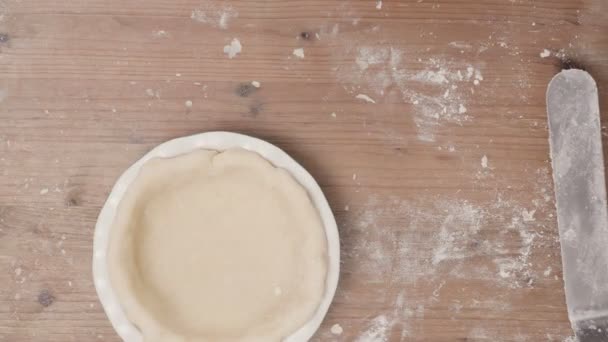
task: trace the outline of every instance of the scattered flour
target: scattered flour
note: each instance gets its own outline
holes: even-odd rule
[[[256,81],[252,81],[251,84],[253,86],[256,88],[260,88],[261,84],[260,82]]]
[[[553,202],[544,201],[541,189],[550,184],[550,177],[543,172],[537,173],[537,180],[530,185],[531,193],[538,194],[532,200],[518,201],[509,198],[509,192],[498,192],[485,200],[474,202],[454,196],[424,196],[411,201],[392,197],[370,196],[365,206],[351,211],[352,224],[346,226],[345,234],[352,238],[346,242],[343,249],[345,257],[357,266],[354,276],[362,277],[373,283],[390,274],[392,279],[401,283],[414,283],[423,278],[427,280],[472,279],[483,282],[489,287],[513,289],[532,286],[531,280],[542,275],[543,270],[534,268],[530,261],[537,236],[542,233],[543,221],[523,219],[524,209],[528,214],[548,211]],[[423,235],[415,232],[428,232]],[[429,247],[421,249],[421,245]]]
[[[44,195],[48,193],[49,191],[49,189],[48,188],[45,188],[41,189],[39,193],[41,194],[39,195]]]
[[[415,73],[411,78],[411,80],[416,81],[423,82],[421,83],[435,84],[439,85],[449,83],[448,77],[450,76],[448,70],[444,68],[441,68],[436,70],[432,69],[428,69]]]
[[[230,59],[234,58],[237,54],[241,53],[242,49],[242,46],[240,42],[237,38],[234,38],[229,45],[224,46],[223,50],[225,54],[227,54]]]
[[[449,203],[442,204],[441,212],[445,213],[445,218],[441,223],[439,228],[440,230],[437,236],[438,243],[433,252],[432,263],[435,266],[446,260],[463,259],[468,256],[467,248],[466,244],[461,243],[461,241],[467,241],[480,232],[482,222],[481,219],[485,214],[481,208],[470,204],[466,201],[462,201],[457,205],[461,206],[460,210],[453,210],[453,204]],[[454,229],[454,227],[462,227],[465,229]]]
[[[522,212],[522,217],[524,222],[531,222],[535,221],[535,220],[534,216],[536,211],[535,209],[531,210],[523,209]]]
[[[356,218],[354,229],[348,233],[356,243],[345,246],[345,255],[359,266],[358,271],[371,282],[380,280],[387,274],[391,274],[393,279],[403,282],[415,282],[422,277],[426,279],[433,279],[441,267],[448,267],[450,277],[482,280],[493,286],[512,288],[528,286],[522,279],[527,279],[532,272],[528,261],[536,234],[529,225],[536,222],[524,222],[521,218],[522,207],[519,203],[502,199],[500,196],[491,202],[476,205],[468,201],[455,198],[421,198],[419,202],[404,201],[396,198],[382,199],[372,196],[363,210]],[[406,230],[412,234],[417,231],[434,231],[433,235],[424,235],[424,240],[417,239],[414,245],[395,234],[404,228],[392,228],[391,224],[400,224],[406,224]],[[492,240],[488,239],[485,229],[489,225],[502,228]],[[475,257],[492,258],[481,265],[471,264],[467,261]],[[517,241],[520,247],[516,250],[505,244],[506,240]],[[395,217],[404,217],[408,220],[387,224],[387,220],[393,221]],[[420,244],[435,246],[428,249],[419,249]]]
[[[297,48],[293,50],[293,55],[301,59],[305,58],[304,49],[302,48]]]
[[[417,128],[419,141],[435,141],[434,131],[445,124],[456,124],[461,126],[472,119],[472,115],[468,114],[467,103],[471,95],[471,86],[477,85],[483,78],[482,73],[471,65],[464,65],[432,57],[426,64],[424,70],[413,73],[397,69],[395,78],[401,80],[399,83],[404,99],[414,103],[414,122]],[[424,87],[416,86],[417,91],[411,90],[408,82],[423,83]]]
[[[412,317],[422,317],[432,309],[431,303],[450,291],[458,291],[454,284],[472,281],[498,293],[533,287],[535,278],[551,275],[551,271],[539,266],[535,259],[545,245],[547,230],[543,231],[543,221],[535,217],[546,217],[553,207],[549,181],[533,180],[530,187],[533,198],[523,199],[519,196],[512,196],[511,190],[499,190],[494,182],[500,181],[496,173],[483,187],[491,188],[494,193],[483,199],[467,200],[470,196],[427,196],[406,200],[399,197],[371,195],[365,205],[351,208],[348,215],[349,224],[344,225],[346,239],[343,252],[350,265],[356,265],[351,276],[366,280],[371,284],[385,283],[389,289],[392,284],[417,284],[417,289],[428,285],[429,300],[411,299],[410,303],[400,294],[394,305],[395,310],[401,304],[401,316],[395,315],[389,310],[377,312],[353,341],[391,341],[398,324]],[[412,107],[403,113],[412,116],[420,140],[435,141],[435,134],[452,125],[462,126],[474,119],[475,109],[473,98],[484,84],[484,65],[451,59],[441,56],[416,62],[408,58],[408,51],[391,47],[387,44],[349,45],[347,41],[344,51],[334,50],[331,57],[336,59],[335,77],[350,95],[362,100],[358,95],[368,94],[379,103],[395,94]],[[513,310],[507,297],[479,294],[476,298],[460,299],[446,305],[453,314],[465,307],[476,307],[495,314]],[[472,330],[468,337],[496,340],[502,339],[481,325]],[[463,42],[451,42],[449,47],[464,50],[473,47]],[[481,159],[482,173],[490,173],[488,157],[484,155]],[[394,294],[381,293],[384,302],[390,301]],[[479,159],[474,159],[474,167],[479,168]],[[479,179],[471,179],[479,185]]]
[[[191,16],[193,20],[198,22],[207,24],[224,30],[228,28],[228,22],[232,19],[238,17],[238,12],[234,10],[232,6],[224,5],[220,6],[210,3],[192,11]]]
[[[330,330],[332,334],[337,335],[341,335],[343,332],[343,328],[339,325],[341,324],[334,324],[331,328]]]
[[[502,340],[498,337],[500,336],[492,335],[484,328],[486,327],[474,327],[468,332],[466,340],[471,339],[476,341],[479,340],[483,340],[498,341]]]
[[[185,106],[188,108],[192,108],[193,104],[194,103],[190,100],[186,100],[185,102]]]
[[[371,321],[369,326],[365,332],[358,337],[355,341],[358,342],[384,342],[388,341],[388,336],[390,325],[389,321],[385,315],[379,315]]]
[[[355,61],[360,70],[365,71],[371,66],[382,64],[386,63],[389,59],[392,53],[391,49],[383,48],[377,48],[369,46],[362,46],[358,51]]]
[[[377,0],[376,3],[376,8],[377,10],[381,10],[382,8],[383,3],[382,0]]]

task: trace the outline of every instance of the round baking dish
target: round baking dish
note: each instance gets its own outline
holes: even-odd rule
[[[117,207],[126,190],[136,177],[143,164],[151,158],[170,158],[200,149],[223,151],[232,148],[241,148],[257,153],[274,165],[287,171],[306,189],[315,207],[318,211],[325,230],[327,241],[328,267],[324,294],[319,306],[310,320],[283,341],[288,342],[303,342],[308,340],[318,328],[327,312],[336,291],[339,275],[339,237],[336,222],[328,203],[319,186],[314,179],[304,168],[278,147],[259,139],[240,134],[228,132],[207,132],[168,141],[154,148],[124,172],[114,186],[98,217],[95,229],[93,252],[93,273],[95,287],[100,301],[111,323],[118,334],[125,342],[142,342],[142,334],[127,318],[110,284],[108,273],[107,254],[110,230],[116,214]]]

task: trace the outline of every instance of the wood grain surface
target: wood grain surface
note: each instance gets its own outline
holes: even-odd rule
[[[84,0],[78,1],[0,0],[0,341],[119,341],[97,300],[91,274],[92,236],[97,215],[115,180],[128,166],[154,146],[169,139],[205,131],[230,130],[262,138],[286,150],[313,174],[323,189],[337,217],[342,243],[342,274],[335,300],[314,341],[569,341],[572,335],[566,313],[548,148],[545,100],[546,83],[562,68],[582,67],[596,78],[603,108],[608,108],[608,2],[601,0],[415,0],[407,1],[259,0],[223,1],[205,0]],[[236,37],[243,50],[232,59],[223,50]],[[336,323],[344,331],[339,335],[330,330]],[[304,59],[292,54],[302,47]]]

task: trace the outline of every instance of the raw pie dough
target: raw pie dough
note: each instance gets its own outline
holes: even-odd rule
[[[145,342],[167,342],[280,341],[296,331],[312,317],[323,298],[327,273],[327,243],[322,222],[306,191],[287,171],[275,167],[256,153],[237,149],[221,152],[201,150],[169,159],[153,159],[145,163],[120,202],[111,231],[108,259],[110,281],[128,318],[142,333]]]

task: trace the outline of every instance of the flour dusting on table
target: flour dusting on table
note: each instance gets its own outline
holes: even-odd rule
[[[386,316],[380,315],[372,319],[366,330],[356,340],[356,342],[384,342],[388,341],[388,332],[390,325],[390,323]]]
[[[410,328],[408,320],[424,316],[427,308],[440,300],[444,293],[444,288],[452,287],[447,292],[454,293],[454,284],[481,283],[485,288],[492,289],[493,297],[481,294],[477,297],[459,299],[449,304],[448,311],[453,315],[458,315],[463,307],[482,309],[489,313],[503,313],[512,310],[510,303],[502,299],[506,291],[517,291],[534,288],[537,282],[547,279],[553,281],[551,269],[534,263],[535,251],[544,247],[539,242],[539,237],[546,234],[543,222],[536,219],[539,213],[544,215],[552,210],[553,202],[547,193],[552,189],[549,168],[541,168],[532,172],[529,187],[532,198],[523,201],[520,196],[512,196],[508,190],[497,191],[487,199],[472,201],[468,196],[450,195],[429,195],[407,200],[394,196],[382,196],[370,194],[364,207],[352,209],[352,221],[344,227],[343,253],[345,260],[354,265],[351,276],[364,279],[371,284],[387,281],[391,284],[408,284],[425,283],[428,291],[426,299],[408,300],[407,293],[381,294],[387,299],[394,298],[394,303],[387,311],[377,311],[368,326],[360,328],[357,341],[388,341],[392,325],[399,324],[402,335],[406,337]],[[478,180],[471,174],[472,179],[482,187],[496,181],[492,179]],[[481,327],[476,331],[471,331],[471,337],[482,333]],[[545,255],[535,255],[539,259]]]
[[[537,180],[532,188],[539,195],[529,203],[522,203],[509,198],[507,194],[498,192],[492,200],[477,203],[457,197],[422,197],[415,201],[402,200],[396,197],[384,198],[373,195],[369,197],[367,204],[357,215],[352,233],[356,237],[355,244],[345,249],[345,253],[356,260],[362,271],[370,275],[370,281],[388,272],[401,279],[414,281],[423,276],[427,277],[436,274],[439,267],[450,266],[450,274],[455,277],[477,277],[505,287],[517,287],[528,286],[520,280],[531,273],[528,262],[535,238],[538,224],[534,218],[535,213],[546,210],[551,204],[545,200],[543,195],[550,183],[546,170],[539,170],[536,174]],[[425,236],[425,240],[419,242],[434,246],[431,250],[419,250],[410,245],[412,241],[397,234],[404,229],[414,234],[421,229],[434,233]],[[467,266],[466,261],[477,256],[487,257],[493,255],[490,263],[485,263],[475,270]],[[513,248],[504,244],[508,237],[519,242],[518,255],[512,255],[508,252]],[[407,217],[406,221],[390,221],[394,217]],[[502,227],[497,231],[485,231],[489,227]],[[490,240],[487,234],[496,234]]]
[[[389,93],[397,92],[403,101],[410,104],[411,112],[405,112],[404,115],[411,115],[421,141],[432,142],[436,140],[435,132],[444,125],[463,125],[474,117],[474,113],[469,108],[469,101],[475,92],[474,88],[484,80],[481,70],[478,66],[469,63],[444,59],[443,57],[433,57],[426,60],[414,60],[409,57],[407,51],[386,44],[368,45],[347,45],[343,51],[335,51],[336,60],[355,57],[350,64],[338,63],[341,65],[335,70],[338,81],[345,85],[345,89],[354,94],[366,92],[380,104]]]
[[[230,20],[237,18],[239,14],[232,6],[228,5],[220,5],[209,2],[193,10],[191,14],[191,19],[197,22],[204,23],[224,30],[228,28],[228,24]]]

